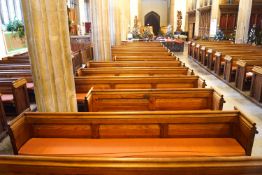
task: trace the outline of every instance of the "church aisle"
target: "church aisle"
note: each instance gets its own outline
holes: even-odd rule
[[[239,109],[252,120],[257,124],[257,127],[259,134],[256,135],[255,140],[253,147],[252,156],[262,156],[262,108],[261,108],[254,103],[249,100],[238,92],[220,80],[216,77],[200,66],[190,58],[188,56],[187,47],[186,45],[183,53],[175,53],[176,56],[180,58],[181,61],[185,63],[187,67],[194,70],[195,74],[206,80],[207,86],[207,87],[211,87],[221,94],[223,94],[226,102],[224,106],[223,110],[230,110],[234,109],[234,105],[235,106]]]

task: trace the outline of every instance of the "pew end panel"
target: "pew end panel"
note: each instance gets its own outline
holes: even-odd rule
[[[251,86],[250,95],[250,96],[256,100],[257,101],[261,103],[262,101],[262,67],[256,66],[252,69],[253,73]]]
[[[16,105],[18,115],[19,114],[30,108],[30,105],[28,92],[26,84],[28,82],[24,79],[19,79],[13,82],[13,90],[14,98]]]
[[[21,114],[10,122],[8,124],[8,133],[10,137],[14,155],[18,155],[18,152],[21,147],[31,138],[33,137],[33,132],[32,125],[27,122],[26,119],[25,113],[21,113]]]
[[[233,58],[231,56],[227,55],[226,55],[224,59],[225,60],[225,64],[224,69],[223,76],[226,81],[230,82],[234,80],[234,77],[232,77],[232,64]]]

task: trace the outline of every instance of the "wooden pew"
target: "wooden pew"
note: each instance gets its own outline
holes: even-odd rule
[[[167,52],[167,49],[163,47],[159,46],[160,47],[133,47],[119,46],[121,47],[117,46],[119,47],[112,47],[111,49],[113,53],[124,52],[134,51],[145,52]]]
[[[180,67],[182,66],[180,61],[170,61],[166,62],[156,61],[149,61],[145,62],[137,61],[122,61],[118,62],[117,61],[113,62],[89,62],[89,65],[88,63],[87,67],[92,68],[110,67]]]
[[[229,157],[251,155],[255,134],[257,133],[256,124],[238,111],[187,111],[179,112],[170,111],[166,112],[154,112],[92,113],[24,113],[10,122],[10,134],[14,152],[16,154],[22,155],[43,156],[62,156],[64,157],[71,156],[97,157],[104,158],[130,157],[137,158],[141,157],[148,158],[196,157],[218,157],[222,156]]]
[[[123,41],[121,44],[121,45],[129,47],[161,47],[161,43],[159,42],[127,42]]]
[[[262,101],[262,69],[261,65],[259,68],[259,66],[255,66],[252,70],[253,74],[252,77],[252,81],[251,85],[250,96],[252,97],[257,101],[261,103]]]
[[[251,55],[241,54],[243,55],[232,56],[226,55],[224,59],[225,63],[224,65],[224,69],[223,76],[225,80],[229,82],[234,81],[235,81],[236,77],[236,71],[238,66],[237,62],[241,60],[244,61],[246,60],[251,63],[250,61],[253,60],[254,63],[260,65],[262,62],[262,54],[261,56]]]
[[[2,98],[2,94],[0,94],[0,142],[7,134],[7,123],[4,109],[3,104],[1,98],[2,100],[1,96]]]
[[[140,51],[142,52],[136,51],[130,51],[128,52],[122,52],[114,53],[113,51],[112,55],[113,57],[116,56],[168,56],[172,55],[172,53],[166,52],[160,51],[162,52],[152,52],[150,51],[146,52]]]
[[[158,67],[150,68],[142,68],[144,67],[138,68],[129,68],[115,67],[109,68],[111,67],[107,67],[105,68],[82,68],[78,69],[76,75],[79,76],[165,76],[184,75],[194,75],[194,72],[188,68],[186,67],[172,67],[174,68],[169,67],[165,67],[157,68]]]
[[[75,83],[76,91],[78,106],[78,112],[88,111],[88,107],[86,99],[87,93],[91,88],[96,89],[162,89],[185,88],[204,88],[206,85],[205,81],[200,78],[196,76],[185,76],[163,77],[104,77],[75,77]]]
[[[31,65],[27,64],[0,64],[0,70],[20,70],[24,69],[29,70],[31,69]]]
[[[29,99],[26,84],[26,80],[24,79],[15,79],[17,80],[9,79],[0,79],[0,91],[2,95],[1,98],[3,104],[5,109],[5,113],[8,115],[13,116],[15,116],[21,113],[30,107]]]
[[[223,96],[218,93],[212,89],[182,88],[178,88],[176,89],[151,89],[153,90],[144,89],[114,90],[109,89],[103,90],[97,90],[91,89],[86,96],[86,100],[88,104],[88,111],[92,112],[113,111],[156,111],[163,110],[161,111],[174,110],[222,110],[224,101]]]
[[[113,61],[169,61],[176,60],[176,57],[172,56],[115,56],[114,58],[113,56]]]
[[[197,173],[203,175],[256,175],[262,174],[262,157],[253,158],[255,157],[235,157],[230,159],[221,157],[215,158],[208,158],[204,157],[198,158],[190,157],[192,158],[176,158],[168,159],[146,158],[148,159],[138,158],[134,159],[130,158],[106,158],[102,159],[79,157],[51,157],[29,156],[0,156],[0,174],[9,175],[39,175],[39,171],[43,175],[65,175],[63,174],[72,175],[121,175],[126,174],[131,175],[135,175],[139,174],[144,175],[151,175],[155,174],[160,175],[165,175],[169,174],[176,175],[192,175]]]
[[[237,64],[236,75],[235,84],[236,88],[237,88],[243,91],[248,90],[250,90],[251,84],[252,73],[252,69],[255,65],[258,66],[262,66],[262,57],[261,59],[255,60],[240,60],[235,63]]]

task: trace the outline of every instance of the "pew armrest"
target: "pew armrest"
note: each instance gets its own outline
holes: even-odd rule
[[[213,110],[222,110],[223,109],[223,105],[225,102],[223,95],[219,94],[218,92],[214,91],[213,96]]]
[[[9,132],[8,130],[10,137],[11,141],[14,153],[14,154],[18,154],[18,150],[32,137],[33,132],[30,126],[26,121],[25,114],[23,113],[19,115],[19,116],[9,123]]]
[[[198,80],[198,88],[205,88],[206,87],[206,83],[205,80],[199,77]]]

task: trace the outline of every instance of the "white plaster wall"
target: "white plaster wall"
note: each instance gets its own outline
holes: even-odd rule
[[[148,13],[152,11],[153,11],[159,14],[160,16],[160,26],[167,26],[168,24],[167,18],[168,12],[168,1],[166,0],[142,0],[141,5],[142,13],[141,11],[141,16],[142,21],[141,23],[143,27],[144,23],[144,16]]]

